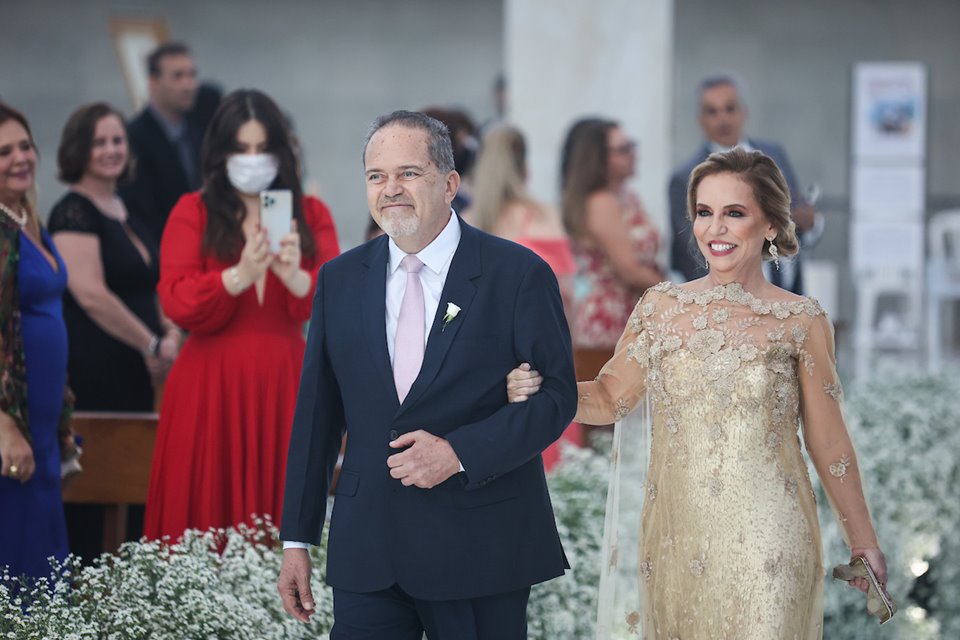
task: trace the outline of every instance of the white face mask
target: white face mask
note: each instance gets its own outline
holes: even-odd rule
[[[278,172],[278,159],[272,154],[236,154],[228,157],[226,164],[227,176],[233,187],[242,193],[249,195],[255,195],[268,188],[275,179]]]

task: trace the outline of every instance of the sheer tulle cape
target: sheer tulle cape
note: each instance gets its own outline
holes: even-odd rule
[[[643,637],[643,592],[638,565],[642,511],[646,494],[645,485],[649,458],[651,425],[650,401],[647,393],[633,411],[615,424],[601,557],[602,562],[598,601],[596,632],[597,640]]]

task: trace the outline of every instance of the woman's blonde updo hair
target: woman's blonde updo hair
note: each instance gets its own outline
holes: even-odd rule
[[[692,225],[696,216],[696,196],[699,185],[705,177],[725,173],[734,174],[752,188],[755,200],[777,232],[774,242],[781,257],[794,256],[800,248],[790,208],[791,202],[790,193],[786,180],[774,161],[768,156],[759,151],[748,151],[737,147],[729,151],[713,153],[703,162],[695,167],[690,176],[687,197],[687,213]],[[765,239],[762,250],[763,260],[773,259],[769,252],[769,242]]]

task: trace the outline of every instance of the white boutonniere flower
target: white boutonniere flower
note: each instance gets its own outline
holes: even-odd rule
[[[459,306],[451,302],[449,302],[446,309],[446,312],[443,318],[443,323],[441,331],[444,331],[447,325],[454,319],[455,319],[461,310]]]

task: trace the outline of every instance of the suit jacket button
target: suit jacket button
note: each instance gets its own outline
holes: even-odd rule
[[[389,433],[389,437],[390,441],[392,441],[396,440],[399,436],[399,434],[397,430],[393,429],[391,429]]]

